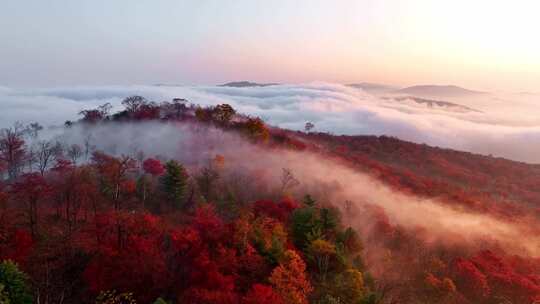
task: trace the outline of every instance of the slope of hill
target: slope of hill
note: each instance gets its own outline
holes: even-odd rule
[[[324,133],[312,133],[308,134],[298,133],[297,136],[315,144],[317,148],[331,155],[338,156],[357,168],[370,172],[385,182],[405,191],[428,197],[444,197],[448,203],[463,205],[484,212],[492,212],[511,217],[517,214],[530,214],[540,218],[540,165],[529,164],[494,157],[406,142],[393,137],[381,136],[335,136]]]

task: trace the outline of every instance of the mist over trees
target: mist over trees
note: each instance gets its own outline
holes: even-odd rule
[[[306,133],[289,131],[269,126],[262,119],[239,114],[228,104],[206,107],[189,104],[184,98],[158,103],[133,95],[122,102],[126,110],[111,114],[110,104],[82,111],[80,121],[65,123],[66,130],[77,131],[43,140],[39,135],[46,131],[36,123],[28,126],[17,124],[0,132],[0,241],[0,303],[295,303],[518,303],[529,304],[540,300],[540,266],[535,235],[539,228],[535,202],[540,194],[528,188],[540,182],[540,174],[535,166],[417,145],[385,137],[339,137],[315,132],[306,124]],[[407,223],[386,205],[344,199],[340,194],[363,190],[360,184],[336,182],[315,169],[302,171],[300,166],[282,167],[263,160],[268,157],[283,158],[292,150],[299,159],[317,156],[311,164],[334,161],[352,172],[361,171],[402,194],[440,200],[441,208],[475,216],[484,216],[502,223],[509,219],[531,224],[518,242],[527,243],[529,250],[516,254],[522,248],[493,232],[492,239],[473,238],[475,245],[449,234],[447,240],[424,228]],[[108,132],[120,132],[122,124],[143,125],[149,122],[171,125],[178,133],[156,134],[163,147],[175,147],[174,136],[190,136],[178,150],[193,157],[178,157],[168,148],[152,156],[141,146],[128,146],[129,153],[112,143],[102,144],[92,131],[104,125]],[[410,203],[411,213],[436,215],[432,209],[424,209]],[[516,178],[514,183],[500,178],[486,179],[497,174]],[[231,149],[225,153],[215,147],[219,142]],[[329,164],[340,176],[349,172]],[[211,141],[209,128],[221,131]],[[183,125],[193,131],[182,135]],[[240,149],[243,144],[249,145],[248,153]],[[78,143],[69,140],[74,133]]]

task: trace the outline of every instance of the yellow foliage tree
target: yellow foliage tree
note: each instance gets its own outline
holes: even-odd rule
[[[325,282],[331,258],[335,257],[336,249],[334,245],[327,241],[322,239],[317,239],[312,241],[309,247],[309,252],[312,257],[316,261],[320,277],[322,282]]]
[[[362,273],[355,269],[350,268],[339,274],[335,278],[334,289],[336,293],[335,295],[344,303],[358,303],[362,298],[365,292],[365,288]]]
[[[274,288],[282,297],[287,304],[308,304],[308,297],[312,290],[312,287],[305,273],[306,265],[300,256],[294,250],[287,250],[284,254],[279,266],[278,266],[273,270],[269,279]]]

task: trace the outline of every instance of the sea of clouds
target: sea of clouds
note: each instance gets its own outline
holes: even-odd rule
[[[28,89],[0,87],[0,128],[8,127],[18,120],[25,123],[36,121],[47,127],[62,125],[65,120],[77,120],[79,111],[95,107],[107,102],[113,104],[113,111],[121,109],[121,99],[131,95],[141,95],[153,101],[168,101],[174,98],[186,98],[192,103],[206,105],[228,103],[242,113],[261,117],[270,124],[284,128],[302,130],[307,121],[314,122],[316,131],[353,135],[371,134],[395,136],[401,139],[438,146],[536,163],[540,163],[540,114],[540,94],[486,94],[479,97],[464,97],[457,99],[440,99],[473,108],[480,111],[463,111],[442,107],[431,107],[408,100],[395,100],[372,95],[359,89],[337,84],[325,83],[304,84],[238,88],[217,86],[90,86]]]

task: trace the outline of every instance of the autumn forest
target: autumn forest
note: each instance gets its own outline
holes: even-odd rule
[[[231,105],[201,106],[180,98],[156,103],[138,95],[125,98],[119,111],[113,112],[109,104],[81,111],[79,121],[67,121],[57,128],[45,128],[38,123],[13,125],[0,131],[0,304],[142,303],[299,304],[453,303],[498,304],[506,303],[523,304],[540,303],[540,166],[493,157],[408,142],[386,136],[341,136],[315,131],[313,123],[306,124],[305,132],[276,128],[260,118],[238,113]]]

